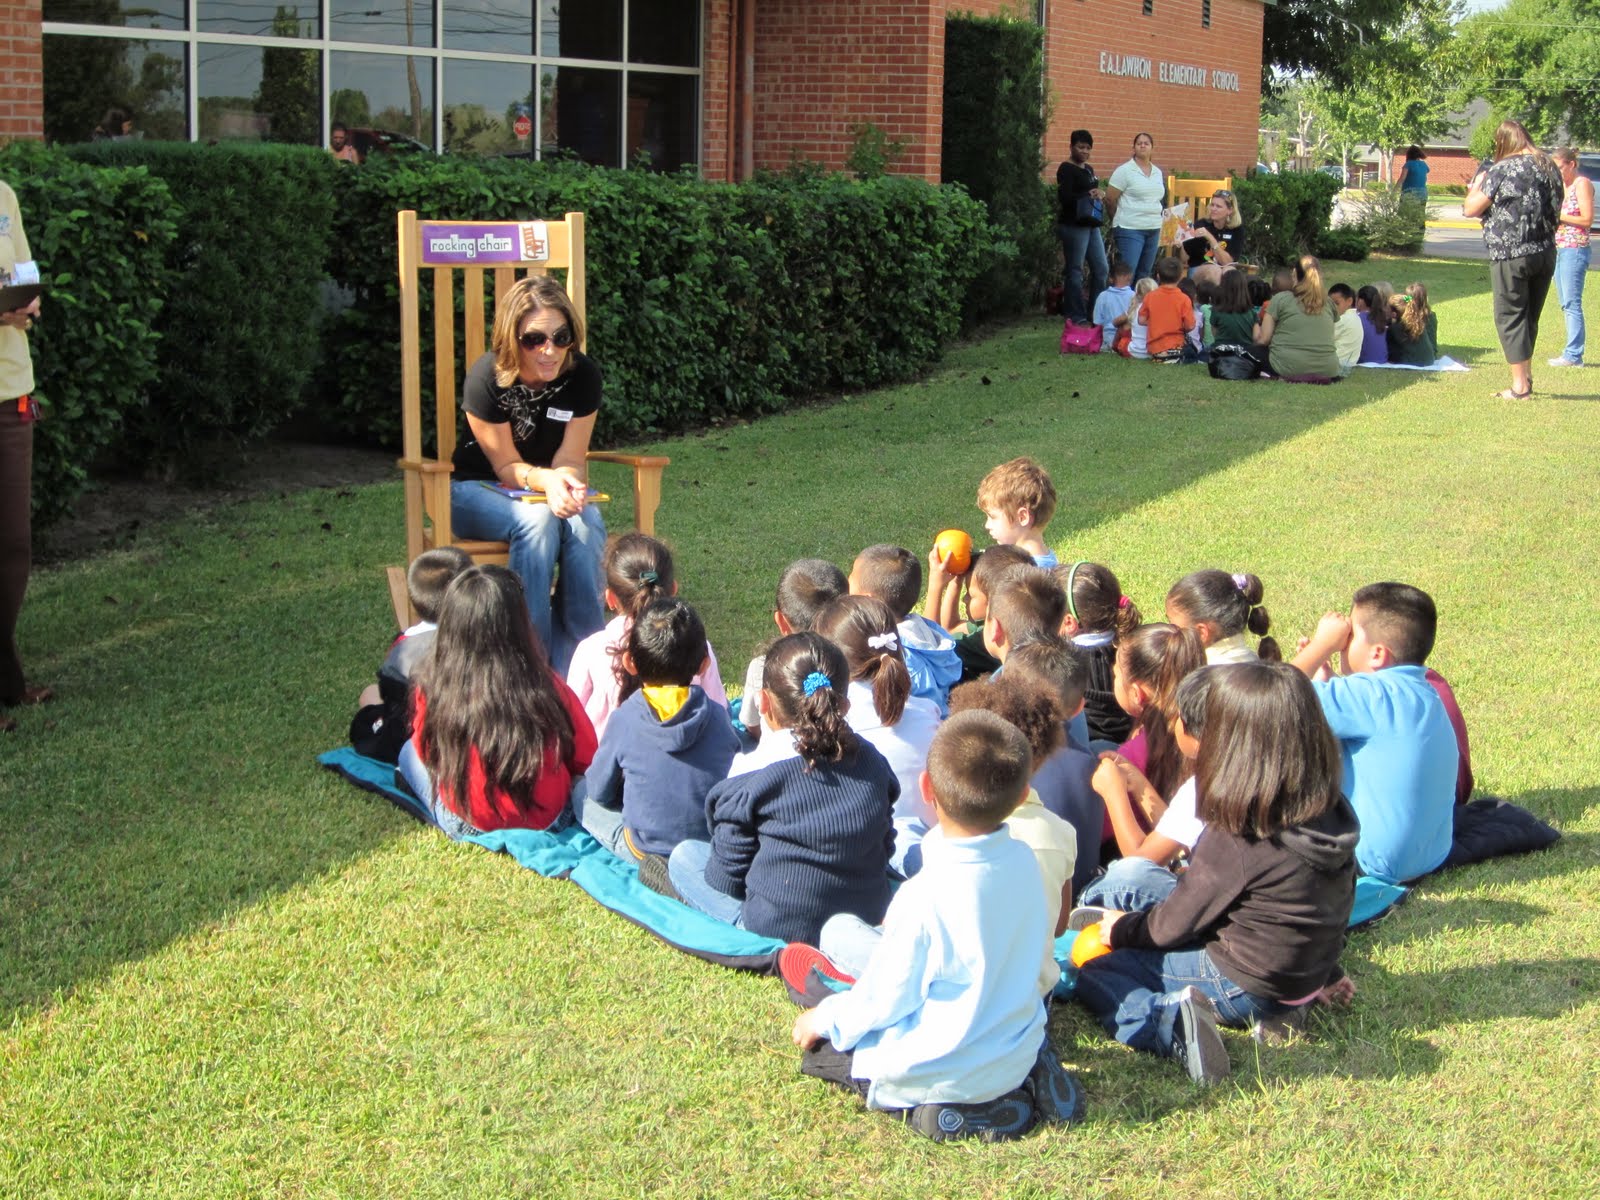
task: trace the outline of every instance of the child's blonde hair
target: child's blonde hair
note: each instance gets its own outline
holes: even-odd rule
[[[977,504],[980,509],[998,508],[1011,515],[1021,508],[1030,514],[1032,528],[1037,530],[1047,525],[1053,515],[1057,501],[1057,493],[1047,472],[1034,460],[1028,457],[1018,457],[991,470],[980,483],[977,492]]]
[[[1410,339],[1414,340],[1423,334],[1427,319],[1431,312],[1428,302],[1427,288],[1420,281],[1411,283],[1405,290],[1406,303],[1396,305],[1395,322],[1404,328]]]
[[[1153,277],[1145,277],[1135,285],[1134,296],[1127,313],[1130,319],[1136,316],[1144,298],[1156,289],[1158,285]]]

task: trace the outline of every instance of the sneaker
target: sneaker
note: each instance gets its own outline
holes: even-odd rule
[[[855,983],[855,979],[842,971],[817,948],[801,943],[790,943],[778,952],[777,968],[792,1000],[802,1008],[812,1008],[829,996]]]
[[[1562,356],[1548,360],[1549,365],[1555,367],[1569,367],[1578,368],[1584,365],[1580,362],[1574,361]]]
[[[1107,911],[1105,907],[1091,906],[1078,906],[1071,910],[1068,920],[1067,930],[1071,932],[1078,932],[1103,920]]]
[[[1215,1010],[1210,998],[1190,985],[1177,994],[1179,1041],[1175,1042],[1174,1053],[1183,1063],[1192,1081],[1207,1086],[1227,1078],[1232,1067],[1218,1027]]]
[[[1026,1134],[1036,1122],[1036,1112],[1026,1092],[1018,1088],[988,1102],[960,1104],[930,1103],[917,1106],[910,1111],[906,1119],[917,1132],[937,1142],[976,1138],[985,1142],[1012,1141]]]
[[[681,901],[681,897],[670,881],[668,873],[667,859],[661,855],[647,854],[638,863],[639,880],[649,889],[669,898]]]
[[[1258,1019],[1252,1026],[1252,1037],[1257,1043],[1273,1046],[1283,1045],[1304,1032],[1306,1025],[1306,1005],[1289,1009],[1269,1017]]]
[[[1046,1037],[1024,1087],[1033,1097],[1038,1119],[1050,1123],[1073,1124],[1083,1121],[1085,1115],[1086,1099],[1082,1088],[1074,1076],[1063,1067],[1054,1049],[1050,1037]]]

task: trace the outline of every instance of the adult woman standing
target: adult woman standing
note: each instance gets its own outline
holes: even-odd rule
[[[1402,199],[1412,199],[1426,206],[1427,199],[1427,179],[1430,171],[1425,154],[1419,146],[1413,145],[1407,149],[1399,181],[1401,195]]]
[[[1094,143],[1091,132],[1079,129],[1071,132],[1069,159],[1060,164],[1057,175],[1059,211],[1058,235],[1064,250],[1064,314],[1067,319],[1081,324],[1088,322],[1099,294],[1105,289],[1108,269],[1101,227],[1105,192],[1087,159]],[[1086,261],[1089,269],[1089,286],[1086,296],[1083,284],[1083,271]]]
[[[1494,139],[1494,165],[1473,180],[1462,210],[1467,217],[1484,217],[1484,239],[1490,256],[1494,320],[1510,369],[1511,387],[1496,394],[1501,399],[1527,399],[1532,393],[1531,361],[1540,316],[1555,269],[1555,233],[1564,191],[1560,175],[1549,158],[1537,150],[1522,124],[1508,119],[1499,124]]]
[[[0,705],[39,704],[53,697],[50,688],[26,685],[15,633],[31,569],[31,465],[34,421],[38,411],[30,395],[35,383],[26,331],[40,307],[37,296],[28,305],[0,313]],[[15,194],[9,186],[0,181],[0,285],[37,277]],[[0,714],[0,733],[17,728],[13,718]]]
[[[509,542],[509,565],[522,581],[532,624],[557,673],[564,674],[577,642],[604,626],[601,563],[606,533],[602,518],[587,498],[587,452],[601,398],[601,373],[596,363],[576,348],[584,339],[583,323],[562,286],[549,276],[530,276],[514,284],[497,306],[491,349],[469,367],[461,399],[470,436],[456,451],[451,489],[453,527],[462,536]],[[504,494],[494,483],[544,494],[546,502],[532,503]]]
[[[1113,236],[1117,245],[1119,257],[1133,266],[1135,282],[1151,275],[1157,251],[1164,214],[1166,187],[1162,172],[1151,160],[1154,142],[1150,134],[1141,131],[1133,141],[1133,157],[1116,169],[1109,181],[1106,198],[1113,211]]]
[[[1556,247],[1556,285],[1566,323],[1567,343],[1562,355],[1549,361],[1552,366],[1582,366],[1585,346],[1585,325],[1582,304],[1583,287],[1590,260],[1590,232],[1594,211],[1594,184],[1578,172],[1577,152],[1569,147],[1556,150],[1552,156],[1560,172],[1564,187],[1564,195],[1554,242]]]
[[[1295,284],[1292,291],[1276,293],[1270,300],[1255,330],[1255,343],[1268,346],[1268,358],[1273,374],[1286,379],[1335,379],[1342,373],[1335,345],[1334,318],[1322,279],[1319,259],[1304,254],[1295,266]]]
[[[1233,192],[1225,189],[1213,193],[1205,218],[1193,225],[1195,236],[1185,240],[1183,244],[1191,274],[1209,261],[1221,267],[1233,265],[1244,249],[1243,223],[1237,200]]]

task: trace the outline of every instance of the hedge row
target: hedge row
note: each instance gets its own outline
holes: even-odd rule
[[[1294,263],[1302,253],[1318,253],[1330,236],[1333,201],[1341,189],[1339,181],[1319,172],[1284,172],[1276,174],[1258,172],[1235,183],[1234,189],[1245,224],[1247,241],[1246,256],[1250,261],[1271,268]]]

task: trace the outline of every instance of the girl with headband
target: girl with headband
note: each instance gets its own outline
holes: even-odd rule
[[[1143,621],[1139,610],[1123,592],[1118,579],[1107,566],[1081,560],[1058,568],[1055,573],[1067,597],[1068,611],[1060,632],[1075,644],[1088,661],[1089,677],[1085,693],[1085,711],[1089,744],[1102,743],[1110,749],[1126,741],[1133,731],[1133,719],[1119,705],[1114,694],[1113,675],[1117,646],[1132,634]]]

